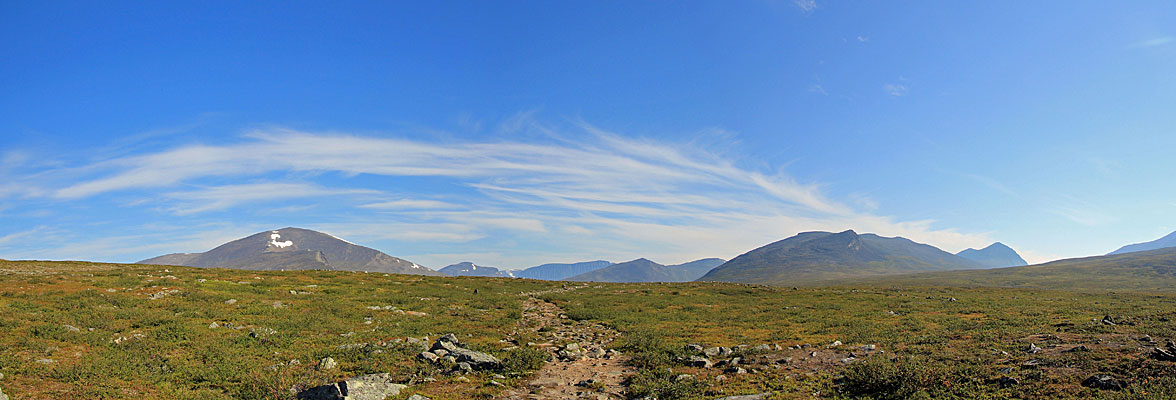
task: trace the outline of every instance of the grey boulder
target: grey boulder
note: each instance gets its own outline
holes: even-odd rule
[[[382,400],[388,397],[398,395],[407,385],[395,383],[390,373],[382,373],[351,378],[339,383],[320,386],[303,391],[296,396],[300,400]]]
[[[763,400],[768,398],[769,393],[764,393],[749,395],[730,396],[714,399],[717,400]]]

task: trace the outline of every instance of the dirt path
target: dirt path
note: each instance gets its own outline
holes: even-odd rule
[[[546,350],[552,355],[551,359],[527,381],[524,387],[512,389],[501,394],[498,399],[623,399],[624,387],[622,383],[627,376],[636,372],[625,364],[629,357],[603,349],[618,337],[619,333],[602,325],[583,321],[572,321],[554,304],[531,297],[523,303],[523,317],[517,330],[507,339],[516,341],[538,334],[545,342],[532,344]],[[530,343],[516,343],[522,347]]]

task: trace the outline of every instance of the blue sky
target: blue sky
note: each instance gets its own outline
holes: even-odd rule
[[[462,261],[516,268],[550,262],[647,257],[666,264],[713,256],[727,258],[801,231],[846,229],[907,237],[954,251],[1002,240],[1033,261],[1098,254],[1176,231],[1176,160],[1176,4],[1169,2],[832,2],[818,1],[676,2],[356,2],[340,5],[283,2],[115,3],[3,2],[0,9],[0,258],[133,261],[169,252],[198,251],[260,231],[290,226],[319,229],[431,267]]]

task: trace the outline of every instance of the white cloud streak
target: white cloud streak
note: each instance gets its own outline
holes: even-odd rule
[[[813,11],[818,7],[815,0],[793,0],[793,4],[803,11],[807,13],[811,13]]]
[[[508,266],[523,262],[542,263],[571,254],[598,254],[593,257],[620,261],[646,256],[668,264],[715,256],[729,258],[763,244],[803,231],[848,229],[909,238],[951,251],[990,244],[987,236],[935,228],[932,221],[899,221],[860,210],[825,195],[821,184],[800,182],[788,175],[745,169],[730,159],[700,148],[624,137],[586,124],[576,125],[582,140],[552,140],[542,143],[498,142],[431,143],[427,141],[276,129],[252,131],[240,142],[214,146],[195,145],[107,161],[78,169],[101,174],[52,191],[52,196],[63,200],[84,199],[106,193],[197,185],[207,181],[251,180],[255,183],[215,186],[204,184],[193,190],[172,190],[161,197],[176,204],[167,209],[176,214],[189,215],[247,204],[321,196],[353,196],[351,210],[363,210],[370,215],[317,223],[317,227],[358,242],[385,240],[436,245],[489,241],[504,248],[462,250],[498,254],[503,258],[471,261]],[[435,193],[415,193],[427,188],[397,188],[397,196],[372,183],[364,189],[337,189],[317,184],[258,182],[262,177],[311,175],[335,172],[343,177],[362,175],[428,177],[454,181],[474,192],[458,199]],[[439,254],[454,254],[455,245],[415,261],[428,265],[445,265]],[[546,243],[563,245],[560,255],[535,250]]]
[[[178,215],[188,215],[202,212],[226,209],[244,203],[262,204],[268,201],[299,198],[329,196],[343,196],[359,194],[373,194],[379,192],[371,190],[356,190],[328,189],[316,185],[297,183],[256,183],[208,187],[197,190],[173,192],[165,194],[175,205],[168,208]]]
[[[889,95],[897,97],[905,96],[909,92],[909,88],[902,84],[888,83],[883,86],[884,91],[888,93]]]
[[[1176,37],[1168,36],[1163,36],[1136,42],[1127,47],[1132,48],[1147,48],[1161,46],[1170,44],[1176,42]]]

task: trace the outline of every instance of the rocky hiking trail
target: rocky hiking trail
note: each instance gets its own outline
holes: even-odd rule
[[[624,399],[624,379],[637,372],[631,367],[625,366],[630,357],[604,348],[620,336],[619,332],[597,323],[570,320],[557,305],[538,299],[532,294],[526,294],[531,295],[523,304],[522,317],[517,329],[508,336],[507,340],[519,346],[536,346],[549,352],[551,357],[522,387],[508,390],[499,395],[496,399]],[[525,337],[533,338],[536,334],[543,339],[542,343],[527,342],[519,343]]]

